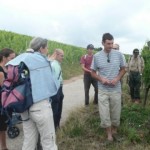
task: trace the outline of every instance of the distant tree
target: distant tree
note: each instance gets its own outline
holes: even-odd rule
[[[148,41],[144,46],[142,50],[142,56],[145,62],[145,65],[143,75],[143,80],[145,88],[145,92],[144,107],[146,104],[146,102],[150,86],[150,41]]]
[[[150,45],[148,46],[149,45],[145,45],[142,50],[142,56],[145,62],[145,66],[143,74],[143,77],[145,86],[149,86],[150,84]]]

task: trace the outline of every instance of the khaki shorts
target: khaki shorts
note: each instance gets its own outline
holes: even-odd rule
[[[99,89],[98,96],[98,103],[100,116],[101,122],[101,127],[106,128],[112,126],[116,126],[116,127],[120,125],[120,121],[121,107],[121,93],[119,92],[104,92],[100,90]]]

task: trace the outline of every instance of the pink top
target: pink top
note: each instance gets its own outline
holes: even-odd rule
[[[82,55],[80,62],[80,64],[84,64],[85,68],[88,68],[86,69],[91,70],[91,67],[90,69],[93,57],[93,55],[89,55],[87,54],[83,56]],[[91,74],[89,72],[85,71],[84,72],[84,73],[89,74]]]

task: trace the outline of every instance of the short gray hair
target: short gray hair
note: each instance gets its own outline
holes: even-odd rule
[[[46,39],[44,39],[40,37],[36,37],[32,39],[29,45],[29,48],[33,49],[35,51],[39,51],[41,47],[44,48],[47,46],[48,42],[48,40]]]

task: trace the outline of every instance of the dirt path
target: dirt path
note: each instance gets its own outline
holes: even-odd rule
[[[81,107],[84,106],[84,89],[83,80],[83,76],[79,76],[77,77],[76,77],[64,82],[64,86],[63,88],[64,94],[65,98],[64,96],[63,108],[61,124],[63,124],[66,120],[70,113],[71,112],[77,108],[77,107]],[[94,94],[94,91],[92,85],[91,87],[90,94],[90,98],[92,98]]]
[[[65,122],[70,113],[78,107],[84,106],[84,91],[83,80],[83,76],[79,76],[77,77],[71,78],[70,80],[66,80],[65,79],[63,88],[64,94],[63,108],[62,115],[61,124],[62,126]],[[21,150],[23,139],[22,124],[18,125],[18,126],[20,130],[20,135],[14,139],[7,138],[7,142],[8,148],[10,150]],[[90,94],[90,98],[92,98],[94,93],[93,87],[91,86]]]

